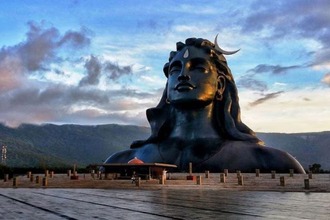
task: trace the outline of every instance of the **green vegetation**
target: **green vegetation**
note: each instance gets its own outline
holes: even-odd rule
[[[313,163],[315,164],[309,165],[309,171],[311,171],[313,173],[323,173],[324,172],[321,168],[321,164]]]
[[[0,165],[0,179],[4,179],[4,175],[7,174],[9,175],[9,178],[11,178],[18,175],[24,175],[28,173],[29,171],[35,174],[41,173],[40,174],[46,173],[45,172],[47,169],[50,173],[50,171],[54,171],[54,173],[67,173],[68,169],[69,170],[73,171],[73,166],[71,167],[67,167],[63,166],[59,167],[15,167],[9,167],[2,165]],[[88,166],[83,168],[78,168],[76,169],[78,173],[89,173],[91,170]]]
[[[80,167],[84,167],[92,163],[101,163],[110,155],[115,152],[126,149],[130,146],[131,142],[137,139],[143,139],[149,137],[149,128],[133,126],[107,125],[91,126],[69,125],[62,125],[60,126],[48,124],[43,126],[27,125],[23,125],[14,129],[0,125],[0,146],[7,145],[7,156],[6,165],[10,167],[39,167],[43,168],[50,167],[71,167],[75,163]]]
[[[0,179],[4,179],[4,175],[6,174],[13,173],[12,169],[9,168],[9,167],[2,165],[0,165]]]
[[[134,141],[148,138],[150,134],[150,129],[145,127],[116,125],[116,124],[92,126],[70,125],[56,125],[48,124],[40,126],[32,125],[22,125],[17,128],[9,128],[0,124],[0,146],[7,145],[7,158],[6,165],[11,168],[15,167],[26,168],[34,168],[42,170],[49,169],[62,169],[66,172],[66,168],[72,168],[73,164],[77,164],[78,168],[84,168],[90,164],[102,163],[108,156],[115,152],[129,148],[130,144]],[[257,133],[257,136],[263,140],[268,147],[272,147],[286,151],[292,155],[308,170],[310,163],[322,164],[323,170],[330,170],[330,147],[330,132],[318,132],[316,133],[284,134],[282,133]]]

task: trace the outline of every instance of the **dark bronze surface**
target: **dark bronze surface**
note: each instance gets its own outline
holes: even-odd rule
[[[215,172],[222,172],[224,168],[231,171],[240,170],[244,172],[254,172],[256,168],[263,172],[269,172],[273,170],[280,172],[288,172],[293,169],[298,173],[304,173],[302,166],[288,153],[269,147],[265,147],[262,141],[256,137],[254,132],[241,121],[237,90],[233,76],[221,51],[217,50],[214,44],[204,39],[188,38],[185,43],[177,42],[177,51],[171,51],[169,61],[164,67],[164,73],[168,79],[161,100],[156,107],[147,110],[147,117],[151,127],[151,135],[147,140],[134,142],[129,150],[121,151],[110,156],[105,163],[126,163],[135,157],[147,163],[165,163],[177,165],[179,170],[187,171],[189,162],[192,162],[194,171],[202,171],[207,170]]]

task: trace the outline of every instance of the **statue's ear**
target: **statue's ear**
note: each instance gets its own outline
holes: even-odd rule
[[[168,78],[168,77],[169,63],[169,62],[165,64],[163,68],[163,71],[166,77]]]
[[[218,87],[217,92],[219,94],[223,94],[224,90],[225,92],[226,84],[226,80],[224,76],[220,75],[219,75],[217,79],[217,83]]]

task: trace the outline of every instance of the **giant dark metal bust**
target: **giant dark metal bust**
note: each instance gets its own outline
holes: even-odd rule
[[[223,54],[227,55],[235,53],[223,51],[217,44],[215,39],[215,45],[207,40],[199,38],[188,38],[185,43],[177,42],[177,51],[171,51],[169,61],[165,65],[163,70],[167,78],[167,82],[161,100],[156,107],[147,110],[147,116],[151,129],[151,136],[146,140],[133,142],[130,149],[113,154],[104,163],[126,163],[134,157],[148,163],[163,163],[176,164],[181,171],[187,171],[189,162],[193,163],[194,171],[205,171],[222,172],[224,168],[231,171],[240,170],[244,172],[254,172],[255,169],[259,169],[263,172],[274,170],[278,172],[288,172],[292,169],[299,173],[304,173],[302,166],[292,156],[285,152],[264,146],[263,142],[256,137],[254,132],[241,121],[239,100],[234,79]]]

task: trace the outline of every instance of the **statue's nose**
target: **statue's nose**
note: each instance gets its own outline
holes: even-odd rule
[[[178,78],[179,81],[189,81],[190,79],[190,77],[185,70],[184,68],[179,75]]]

